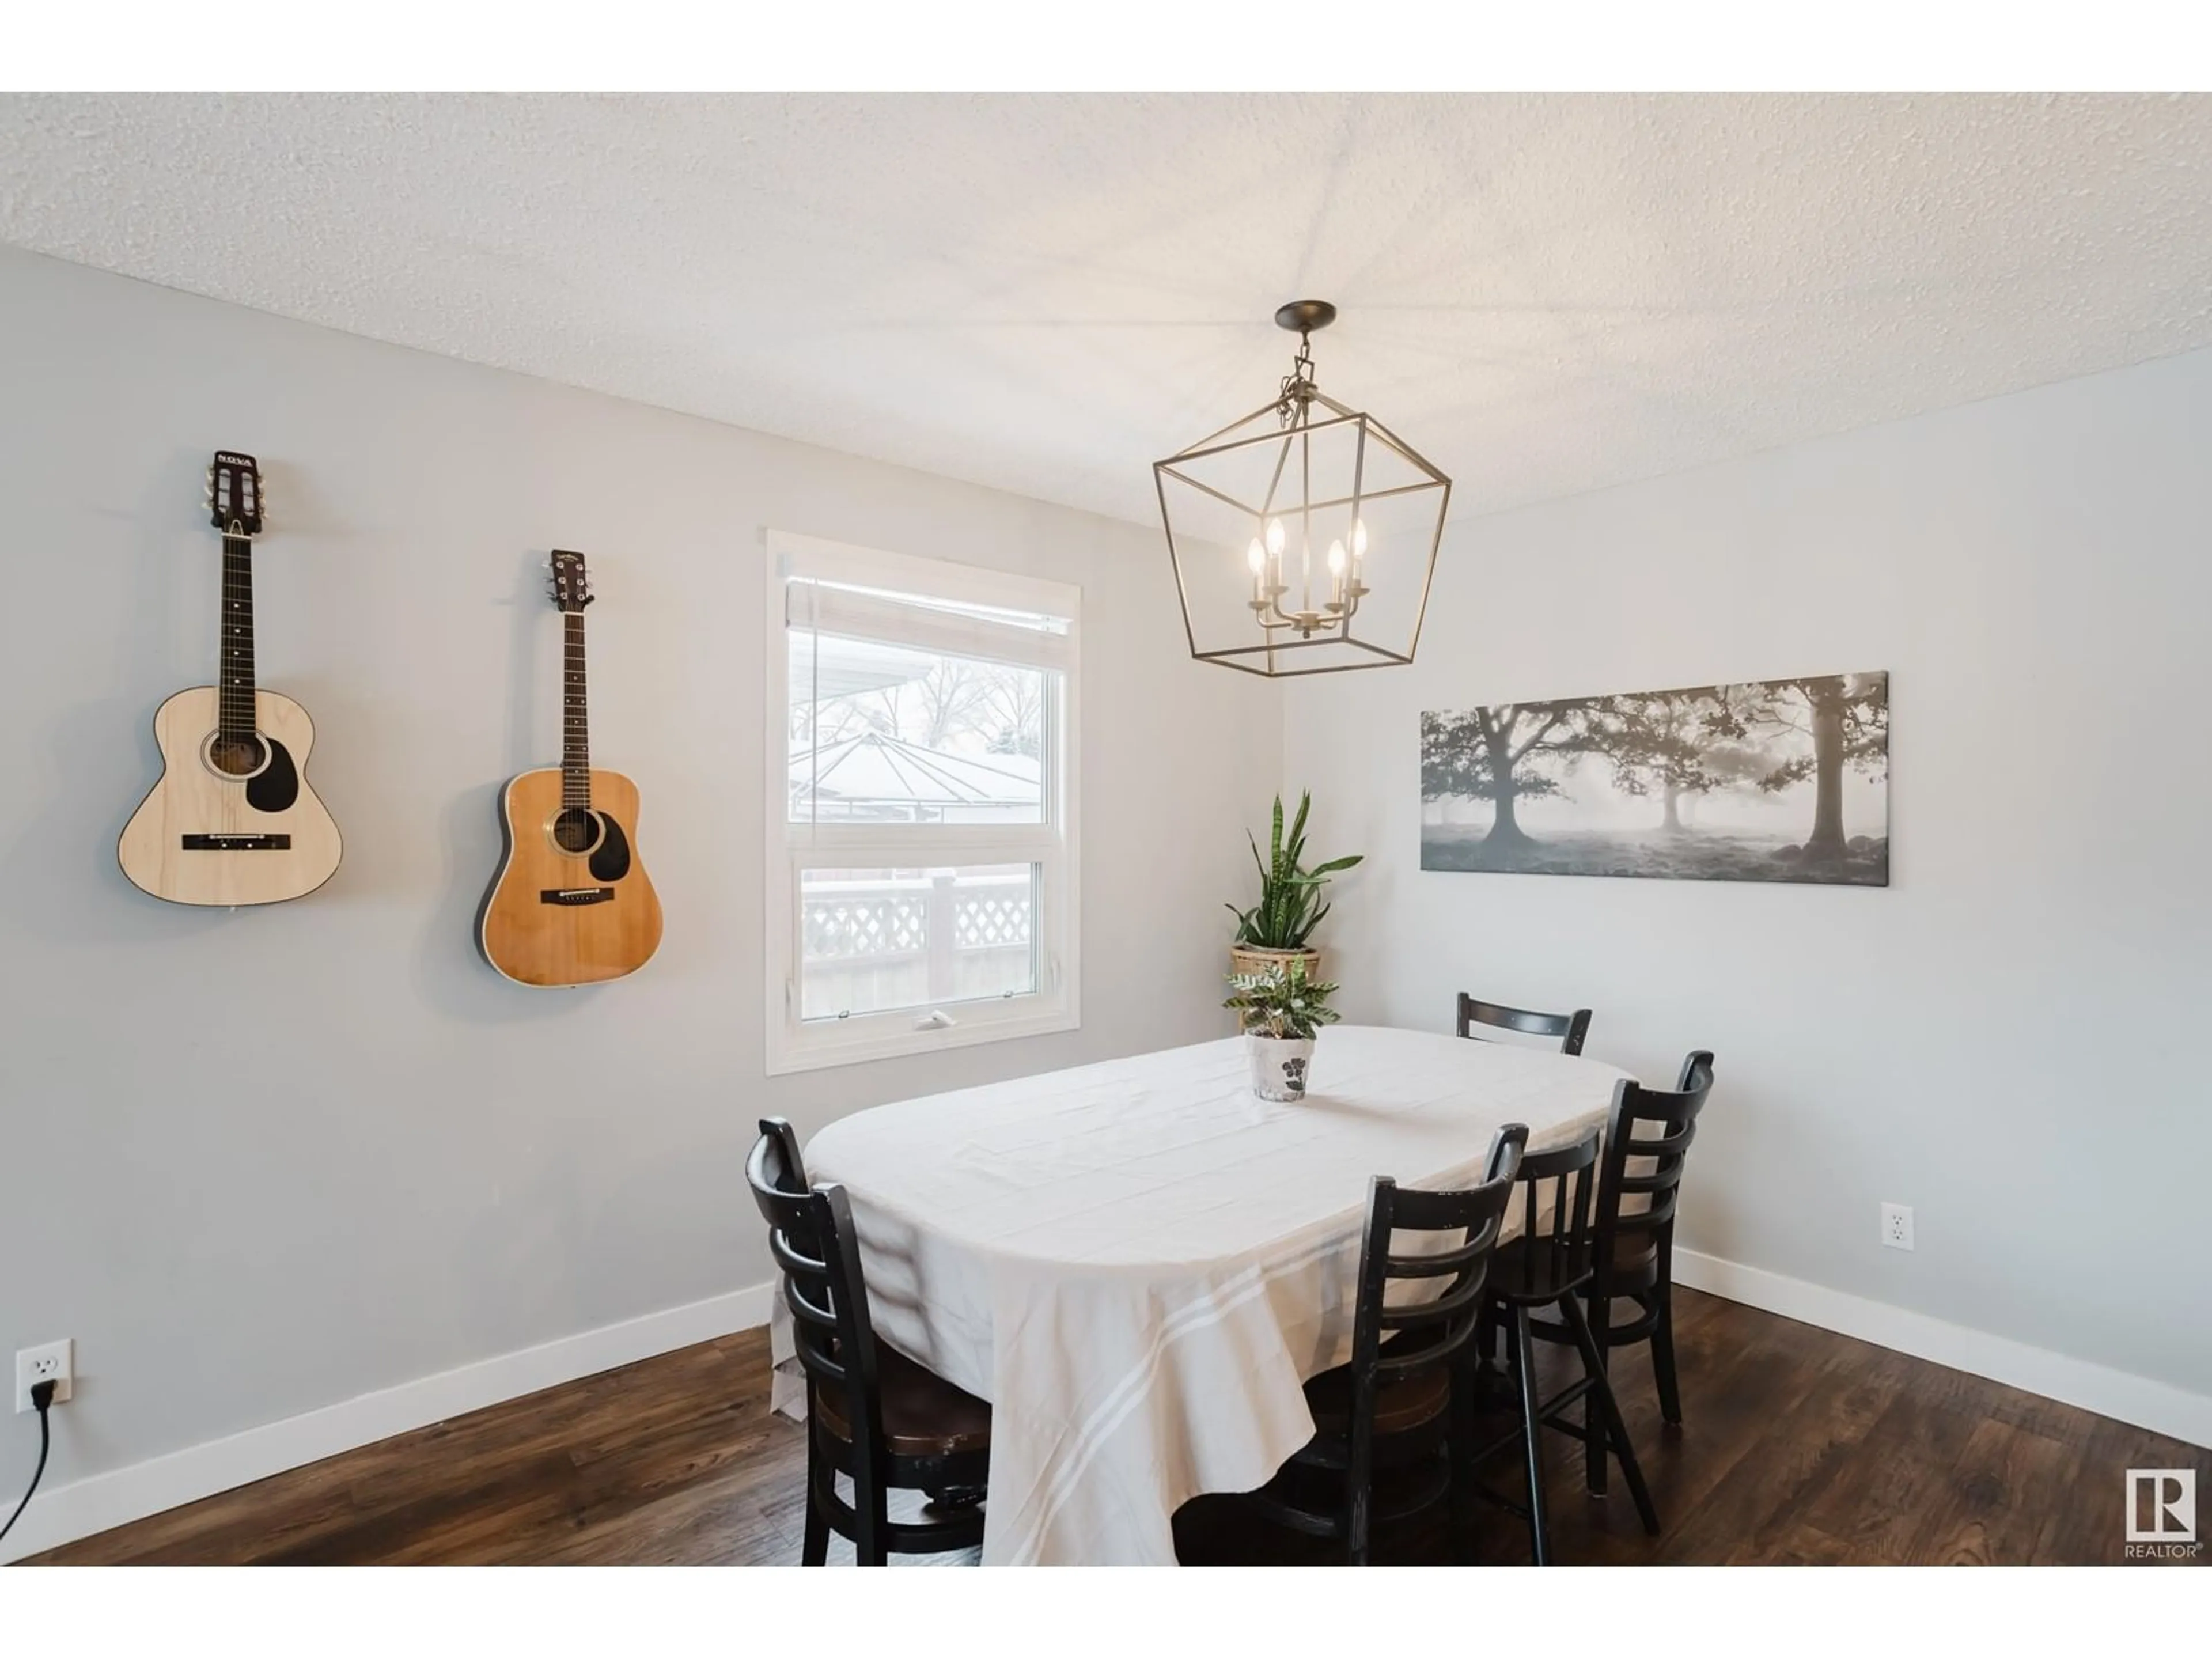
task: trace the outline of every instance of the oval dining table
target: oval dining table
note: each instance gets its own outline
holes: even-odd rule
[[[1621,1070],[1587,1058],[1418,1031],[1344,1024],[1322,1032],[1304,1100],[1277,1103],[1255,1097],[1241,1037],[1146,1054],[869,1109],[827,1126],[804,1149],[811,1179],[848,1192],[878,1335],[994,1407],[983,1559],[986,1564],[1174,1564],[1171,1517],[1194,1495],[1255,1489],[1315,1433],[1302,1383],[1347,1357],[1365,1193],[1374,1174],[1431,1189],[1474,1184],[1498,1127],[1527,1124],[1531,1151],[1571,1140],[1603,1120]],[[776,1376],[776,1409],[803,1417],[804,1382],[787,1364]],[[789,1355],[787,1322],[778,1318],[776,1352]]]

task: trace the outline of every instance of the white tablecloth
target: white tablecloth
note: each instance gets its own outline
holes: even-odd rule
[[[1498,1126],[1528,1123],[1533,1149],[1562,1142],[1601,1120],[1620,1070],[1549,1052],[1382,1028],[1338,1026],[1322,1034],[1305,1101],[1274,1105],[1251,1095],[1243,1042],[1234,1038],[884,1106],[832,1123],[805,1148],[811,1178],[848,1188],[879,1336],[994,1405],[986,1563],[1173,1563],[1170,1516],[1190,1496],[1257,1487],[1314,1433],[1301,1383],[1346,1357],[1365,1188],[1373,1173],[1429,1188],[1472,1184]],[[804,1388],[787,1366],[778,1373],[777,1408],[803,1415]]]

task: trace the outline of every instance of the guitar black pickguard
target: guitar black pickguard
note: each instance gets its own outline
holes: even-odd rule
[[[287,811],[295,804],[301,789],[298,770],[285,745],[264,737],[270,748],[269,765],[246,782],[246,795],[248,805],[262,812],[274,813]]]
[[[594,878],[603,884],[620,881],[629,872],[632,860],[629,844],[623,830],[611,816],[600,811],[598,814],[604,828],[603,839],[589,857],[589,868]]]

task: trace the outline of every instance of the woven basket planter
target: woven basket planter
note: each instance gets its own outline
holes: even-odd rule
[[[1308,980],[1319,980],[1322,954],[1318,949],[1310,948],[1297,951],[1283,951],[1238,945],[1231,945],[1231,971],[1240,975],[1263,973],[1279,966],[1285,965],[1291,958],[1304,958]]]

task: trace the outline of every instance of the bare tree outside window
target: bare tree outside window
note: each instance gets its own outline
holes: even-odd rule
[[[1042,759],[1047,738],[1048,674],[1036,668],[831,635],[793,635],[789,712],[791,822],[1042,823]]]

